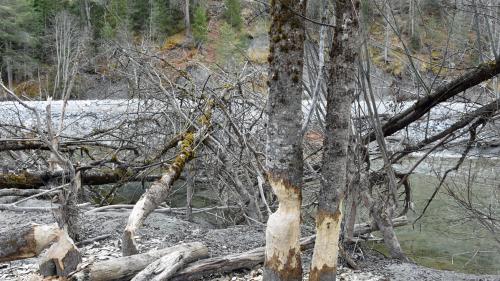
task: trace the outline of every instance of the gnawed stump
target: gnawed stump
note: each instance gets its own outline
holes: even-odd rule
[[[48,251],[46,256],[39,266],[40,271],[41,275],[46,276],[68,276],[71,272],[75,271],[82,260],[81,255],[78,249],[75,245],[73,241],[66,232],[61,232],[58,241],[51,246]]]

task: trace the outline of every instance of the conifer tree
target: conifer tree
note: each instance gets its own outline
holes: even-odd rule
[[[225,15],[226,20],[230,25],[238,30],[241,28],[242,24],[241,11],[241,7],[240,0],[225,0],[225,4],[226,8]]]
[[[207,32],[208,34],[207,19],[206,10],[203,6],[199,5],[195,8],[192,27],[193,31],[193,35],[195,40],[197,44],[201,44],[207,41]]]

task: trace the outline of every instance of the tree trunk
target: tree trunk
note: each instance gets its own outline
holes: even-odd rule
[[[320,190],[318,211],[316,217],[316,229],[317,237],[312,260],[309,281],[328,281],[336,279],[336,272],[342,216],[342,202],[345,196],[347,185],[347,163],[348,157],[347,153],[350,132],[351,102],[353,98],[356,85],[356,73],[355,69],[358,45],[358,20],[354,6],[358,7],[359,3],[348,1],[337,0],[335,8],[336,25],[333,42],[330,53],[328,86],[327,87],[327,102],[325,122],[326,123],[325,136],[323,147],[322,182]]]
[[[168,195],[172,185],[179,177],[186,163],[190,161],[193,157],[193,151],[200,137],[198,133],[196,138],[193,133],[187,135],[182,145],[182,150],[167,170],[159,180],[154,182],[150,188],[144,193],[135,205],[130,215],[124,232],[122,236],[122,252],[124,256],[136,254],[138,253],[137,245],[135,241],[136,231],[143,223],[149,214],[154,211],[157,206],[164,202]]]
[[[187,41],[191,41],[192,37],[190,19],[190,10],[189,5],[190,7],[189,0],[185,0],[184,11],[184,18],[186,35]]]
[[[263,279],[267,281],[283,280],[292,281],[302,280],[302,271],[299,242],[300,232],[300,210],[302,198],[301,192],[303,171],[303,164],[301,127],[303,115],[302,110],[302,80],[304,32],[304,26],[303,19],[296,13],[305,14],[306,1],[292,0],[290,1],[272,1],[271,10],[272,20],[270,32],[271,39],[269,60],[270,64],[270,76],[268,106],[267,110],[268,116],[266,154],[267,177],[272,188],[279,201],[279,206],[276,212],[270,215],[266,230],[266,243],[264,273]]]
[[[123,255],[130,255],[138,253],[137,246],[135,240],[136,231],[142,224],[149,214],[154,211],[157,206],[164,202],[168,195],[172,185],[180,176],[186,163],[193,159],[195,149],[211,128],[211,122],[210,118],[214,104],[213,100],[209,100],[203,114],[199,119],[200,127],[196,133],[188,132],[184,134],[184,138],[181,143],[181,150],[173,162],[159,180],[155,181],[152,185],[141,197],[135,205],[130,215],[124,232],[122,236],[122,251]]]
[[[56,211],[57,215],[55,216],[58,223],[60,227],[66,230],[70,237],[76,241],[80,241],[81,236],[80,225],[80,211],[78,207],[78,195],[80,191],[81,187],[81,177],[80,172],[77,172],[75,176],[69,186],[69,189],[63,188],[59,195],[60,206],[58,210]]]
[[[377,226],[383,236],[385,245],[390,253],[391,257],[405,261],[408,260],[401,248],[398,240],[395,234],[393,222],[386,208],[385,209],[381,202],[375,202],[371,197],[368,191],[368,185],[369,185],[367,177],[363,174],[361,177],[361,181],[360,183],[362,190],[360,194],[365,206],[369,211]]]

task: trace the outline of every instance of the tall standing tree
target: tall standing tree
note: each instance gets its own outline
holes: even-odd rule
[[[272,21],[270,31],[270,52],[269,56],[270,68],[269,92],[267,113],[268,117],[267,131],[266,158],[267,177],[274,193],[278,197],[279,205],[277,211],[270,215],[267,223],[264,274],[263,278],[267,281],[283,280],[292,281],[302,280],[302,269],[299,244],[300,230],[301,187],[303,183],[303,155],[301,130],[302,118],[302,78],[304,41],[305,33],[303,19],[300,14],[305,15],[306,0],[288,0],[286,1],[272,1],[271,6]]]
[[[184,17],[185,27],[186,37],[189,41],[192,37],[191,27],[190,16],[190,4],[189,0],[185,0],[184,7]]]
[[[351,112],[351,104],[356,86],[356,64],[358,45],[358,32],[359,28],[358,17],[359,2],[350,0],[335,0],[335,16],[336,20],[332,45],[330,52],[329,69],[327,89],[327,104],[325,121],[326,125],[323,152],[322,174],[323,180],[320,188],[319,203],[316,219],[316,239],[311,266],[310,281],[331,281],[336,279],[336,272],[342,216],[342,203],[346,193],[347,183],[347,167]]]
[[[16,74],[27,68],[23,65],[33,63],[33,58],[29,52],[30,48],[34,47],[36,43],[36,38],[33,33],[34,27],[31,22],[33,16],[28,1],[24,0],[5,0],[0,3],[0,72],[7,74],[8,88],[12,89]]]
[[[240,29],[242,25],[241,10],[241,5],[240,0],[225,0],[225,7],[226,5],[225,15],[224,13],[227,22],[233,27],[239,30]]]

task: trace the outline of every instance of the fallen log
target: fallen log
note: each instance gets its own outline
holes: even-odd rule
[[[171,281],[198,280],[207,275],[215,273],[220,273],[229,272],[240,269],[251,269],[264,262],[264,247],[260,247],[243,253],[233,254],[225,256],[206,259],[191,263],[185,268],[176,273]],[[355,225],[354,234],[356,236],[363,235],[378,230],[378,226],[365,223]],[[311,249],[314,245],[315,239],[315,235],[300,239],[300,243],[301,251]],[[408,224],[408,221],[406,217],[400,217],[393,220],[394,227]],[[341,256],[345,259],[350,257],[345,256],[342,254]]]
[[[140,197],[129,216],[125,229],[122,235],[122,254],[126,256],[138,253],[137,245],[135,240],[136,232],[142,225],[147,216],[153,212],[157,207],[165,201],[169,194],[171,186],[180,176],[186,164],[194,158],[194,153],[197,147],[203,140],[206,136],[211,128],[211,112],[214,105],[213,101],[208,101],[202,117],[198,118],[201,125],[199,129],[195,132],[186,132],[183,139],[179,142],[181,150],[177,155],[173,162],[163,174],[161,178],[153,183],[151,187]]]
[[[43,192],[43,190],[35,189],[20,189],[8,188],[6,189],[0,189],[0,197],[11,196],[17,196],[21,197],[30,196]]]
[[[364,223],[360,223],[355,225],[354,233],[354,236],[359,236],[367,234],[378,230],[378,226],[375,224]],[[393,218],[392,223],[393,227],[398,227],[403,226],[408,224],[409,222],[406,216],[401,216],[403,217]]]
[[[0,233],[0,262],[10,261],[15,260],[28,258],[36,256],[58,238],[62,230],[55,223],[48,225],[29,224],[2,231]]]
[[[179,253],[185,256],[190,256],[194,260],[208,257],[208,248],[200,242],[195,242],[191,243],[186,243],[163,249],[151,251],[146,253],[122,257],[81,266],[81,270],[71,275],[69,280],[78,281],[90,280],[95,281],[125,280],[133,277],[148,266],[148,265],[164,256],[175,253]]]
[[[0,189],[35,189],[46,185],[49,181],[57,179],[68,179],[68,173],[64,171],[48,172],[37,172],[24,171],[17,173],[0,173]],[[143,177],[140,170],[125,175],[121,172],[113,171],[87,172],[82,172],[82,185],[102,185],[115,183],[124,179],[124,176],[129,182],[136,181],[140,181],[151,182],[159,179],[161,176],[152,175]]]
[[[17,201],[21,199],[23,197],[17,196],[4,196],[0,197],[0,204],[10,204]]]
[[[201,258],[198,253],[191,251],[186,253],[181,252],[177,252],[166,255],[159,259],[149,265],[132,279],[132,281],[166,281],[170,279],[177,271],[185,267],[185,265],[189,263],[197,260]]]

